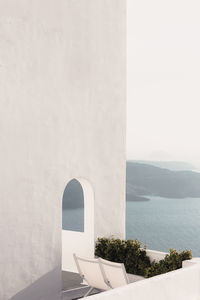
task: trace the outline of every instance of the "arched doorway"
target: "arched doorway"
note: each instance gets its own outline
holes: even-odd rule
[[[84,194],[82,186],[78,180],[74,179],[72,179],[67,185],[64,191],[62,202],[62,230],[67,230],[80,232],[84,232]]]
[[[63,225],[62,234],[62,270],[66,271],[77,272],[73,257],[73,252],[80,256],[91,257],[94,255],[94,193],[91,185],[86,179],[80,178],[74,178],[69,181],[65,188],[63,195],[63,214],[62,227]],[[67,212],[67,208],[68,209],[70,213]]]

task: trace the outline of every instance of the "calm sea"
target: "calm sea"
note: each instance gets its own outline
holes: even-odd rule
[[[200,199],[195,198],[177,199],[172,199],[150,196],[150,201],[144,202],[127,202],[126,219],[126,227],[127,233],[126,238],[137,239],[146,244],[149,249],[164,251],[168,252],[170,248],[174,248],[180,250],[188,249],[193,251],[193,255],[200,256]]]
[[[158,250],[168,252],[170,248],[174,248],[178,250],[190,249],[193,251],[193,255],[200,256],[200,199],[195,198],[177,199],[172,199],[148,196],[151,201],[139,202],[127,202],[126,217],[126,238],[137,239],[143,243],[141,244],[146,244],[148,249]],[[63,227],[73,230],[79,230],[83,229],[83,214],[81,209],[77,209],[73,210],[65,210],[63,214]]]

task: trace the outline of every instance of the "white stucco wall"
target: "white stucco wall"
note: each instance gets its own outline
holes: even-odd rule
[[[61,283],[60,273],[61,267],[61,207],[62,195],[66,184],[73,177],[84,177],[92,184],[95,196],[94,211],[95,222],[94,227],[94,237],[114,235],[124,238],[125,198],[125,48],[125,0],[17,0],[0,0],[0,172],[0,234],[1,242],[0,265],[0,299],[27,300],[51,300],[59,298]]]
[[[130,300],[134,299],[139,300],[200,300],[200,265],[194,265],[192,266],[174,271],[147,279],[136,282],[120,288],[118,288],[105,292],[92,296],[85,298],[92,300],[125,300],[123,299]]]
[[[170,254],[166,252],[164,252],[153,250],[146,249],[146,253],[148,257],[149,257],[151,262],[156,261],[154,262],[158,262],[163,259],[164,259],[167,254]]]

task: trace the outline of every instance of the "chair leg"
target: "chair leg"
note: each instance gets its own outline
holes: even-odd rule
[[[92,287],[91,287],[88,292],[83,296],[86,297],[91,293],[94,288]]]

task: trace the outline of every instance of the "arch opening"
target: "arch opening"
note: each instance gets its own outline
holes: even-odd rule
[[[84,232],[84,194],[82,186],[78,180],[76,179],[72,179],[67,185],[65,189],[63,194],[62,207],[62,230],[69,230],[73,231]]]
[[[77,272],[73,256],[73,252],[81,256],[90,257],[94,257],[94,194],[93,189],[89,181],[83,178],[74,178],[69,181],[64,190],[63,196],[62,207],[63,216],[62,225],[62,270],[64,271]]]

